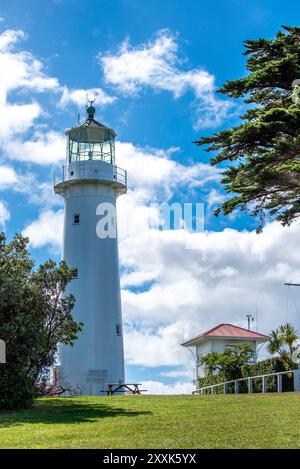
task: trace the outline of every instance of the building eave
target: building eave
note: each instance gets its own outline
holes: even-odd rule
[[[266,342],[270,340],[270,337],[264,335],[262,333],[260,337],[255,337],[251,336],[247,337],[243,336],[212,336],[214,335],[205,336],[193,339],[192,339],[181,344],[184,347],[194,346],[200,343],[211,339],[218,340],[240,340],[247,341]]]

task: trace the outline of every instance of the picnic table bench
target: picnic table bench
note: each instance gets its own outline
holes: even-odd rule
[[[107,383],[105,392],[109,395],[113,395],[113,394],[122,392],[130,394],[141,394],[141,392],[146,392],[147,390],[138,388],[143,384],[139,383]]]

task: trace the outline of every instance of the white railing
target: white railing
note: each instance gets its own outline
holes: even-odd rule
[[[228,393],[228,386],[233,383],[234,387],[234,394],[239,394],[239,385],[242,381],[247,382],[248,393],[253,393],[253,380],[262,380],[262,393],[267,393],[267,382],[268,378],[273,377],[277,377],[277,387],[276,385],[277,392],[282,392],[282,376],[285,375],[292,374],[294,379],[294,391],[299,391],[299,385],[298,383],[300,370],[290,370],[292,371],[287,371],[268,374],[241,378],[220,383],[199,388],[192,392],[192,394],[204,394],[204,391],[210,390],[211,394],[215,394],[215,390],[223,386],[223,393],[226,394]],[[298,379],[296,385],[296,375]]]
[[[98,167],[97,165],[90,165],[87,161],[87,165],[85,162],[80,162],[80,164],[65,165],[59,168],[54,171],[54,185],[67,181],[81,179],[94,179],[106,181],[114,181],[122,184],[126,186],[127,184],[127,172],[121,168],[115,165],[107,165],[107,168],[102,165]]]

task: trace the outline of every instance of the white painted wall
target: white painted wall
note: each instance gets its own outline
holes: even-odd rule
[[[69,346],[61,346],[59,354],[60,362],[60,374],[74,387],[78,386],[84,395],[101,395],[107,382],[112,383],[124,382],[124,367],[123,344],[118,251],[118,240],[110,238],[100,239],[96,234],[96,225],[100,217],[96,215],[96,208],[100,203],[109,202],[115,206],[118,193],[127,189],[125,184],[116,186],[114,166],[101,161],[85,161],[83,171],[80,162],[70,165],[64,181],[57,182],[54,190],[64,196],[65,202],[63,252],[63,258],[70,266],[78,269],[78,278],[71,280],[67,292],[75,295],[76,303],[73,313],[75,320],[84,322],[84,327],[73,347]],[[74,214],[80,214],[80,225],[73,225]],[[116,325],[121,325],[121,336],[117,335]]]
[[[235,339],[225,338],[219,337],[221,338],[208,338],[204,339],[196,345],[196,354],[198,362],[201,356],[212,352],[223,352],[227,346],[236,345],[250,343],[253,345],[253,350],[256,351],[256,345],[257,341],[248,339]],[[194,379],[205,377],[206,374],[204,365],[196,365],[196,376],[194,376]]]

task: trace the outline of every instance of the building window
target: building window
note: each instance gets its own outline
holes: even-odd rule
[[[73,269],[72,277],[73,279],[77,279],[78,277],[78,269],[76,268]]]
[[[80,223],[80,214],[74,214],[73,219],[73,225],[79,225]]]
[[[116,325],[116,334],[117,336],[121,336],[121,325],[122,324],[118,323]]]

